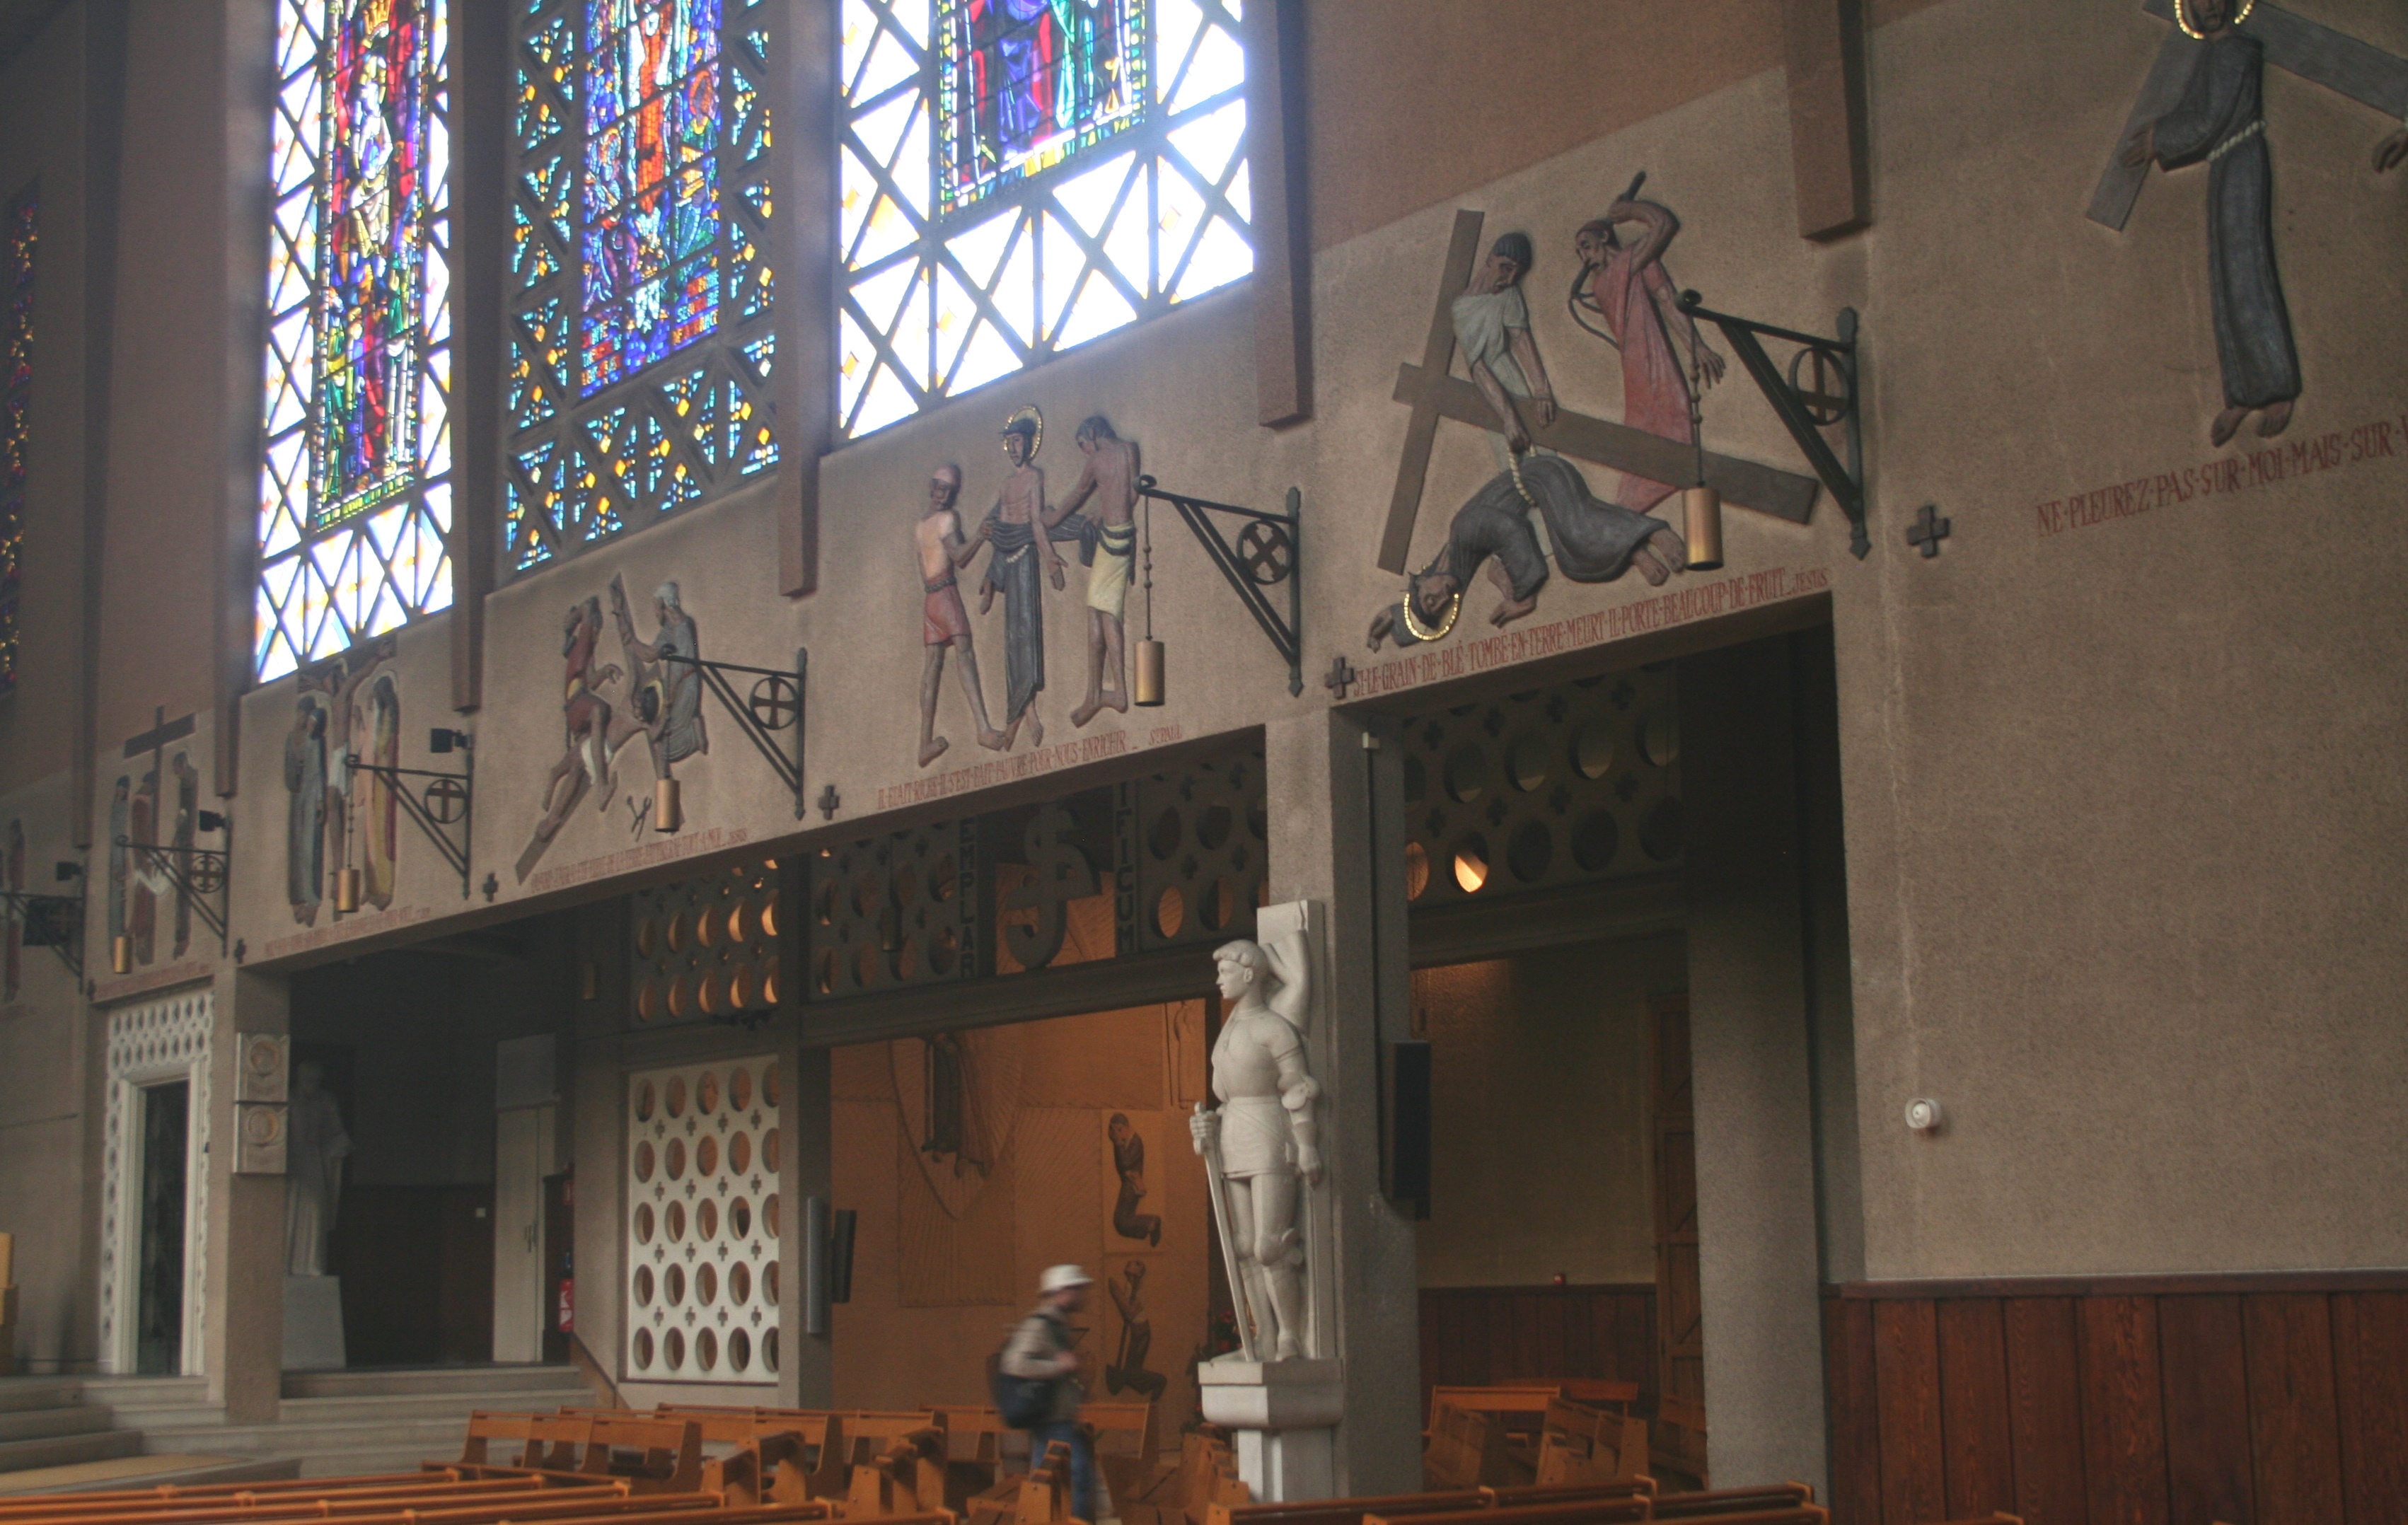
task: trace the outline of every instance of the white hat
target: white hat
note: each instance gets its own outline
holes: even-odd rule
[[[1039,1290],[1041,1295],[1051,1295],[1061,1291],[1093,1285],[1093,1279],[1079,1265],[1067,1263],[1053,1266],[1044,1271],[1040,1278]]]

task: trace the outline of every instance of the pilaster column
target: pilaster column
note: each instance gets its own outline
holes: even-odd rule
[[[1794,690],[1788,640],[1772,638],[1684,660],[1679,668],[1682,777],[1688,826],[1690,1014],[1709,1466],[1718,1481],[1799,1478],[1827,1489],[1812,1081],[1799,860]]]
[[[1320,709],[1266,725],[1265,745],[1271,903],[1310,900],[1326,907],[1317,1023],[1307,1038],[1311,1067],[1324,1088],[1319,1120],[1326,1176],[1310,1194],[1316,1261],[1310,1267],[1314,1317],[1324,1354],[1343,1363],[1344,1412],[1336,1428],[1332,1486],[1339,1496],[1415,1491],[1421,1485],[1416,1247],[1411,1222],[1381,1195],[1380,1062],[1383,1042],[1403,1030],[1408,973],[1401,897],[1403,837],[1396,748],[1367,749],[1362,722]]]
[[[285,1176],[237,1174],[240,1150],[236,1101],[241,1033],[289,1034],[289,987],[285,979],[229,966],[217,974],[212,999],[209,1149],[197,1167],[208,1172],[208,1309],[204,1356],[210,1402],[223,1404],[227,1423],[267,1424],[278,1418],[283,1363],[283,1294],[287,1269]]]

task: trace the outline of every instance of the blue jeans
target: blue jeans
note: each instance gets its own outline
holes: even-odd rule
[[[1072,1513],[1078,1519],[1095,1522],[1095,1462],[1088,1438],[1075,1421],[1042,1424],[1032,1431],[1031,1470],[1042,1463],[1047,1446],[1059,1440],[1068,1447],[1071,1462]]]

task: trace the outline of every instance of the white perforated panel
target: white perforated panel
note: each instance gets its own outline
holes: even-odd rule
[[[626,1377],[635,1381],[767,1382],[777,1374],[779,1309],[782,1076],[773,1056],[636,1073],[629,1076]]]

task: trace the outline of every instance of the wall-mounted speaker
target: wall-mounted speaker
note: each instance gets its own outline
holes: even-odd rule
[[[1389,1042],[1383,1069],[1382,1190],[1400,1209],[1410,1203],[1416,1220],[1429,1218],[1431,1189],[1431,1045],[1423,1039]]]

